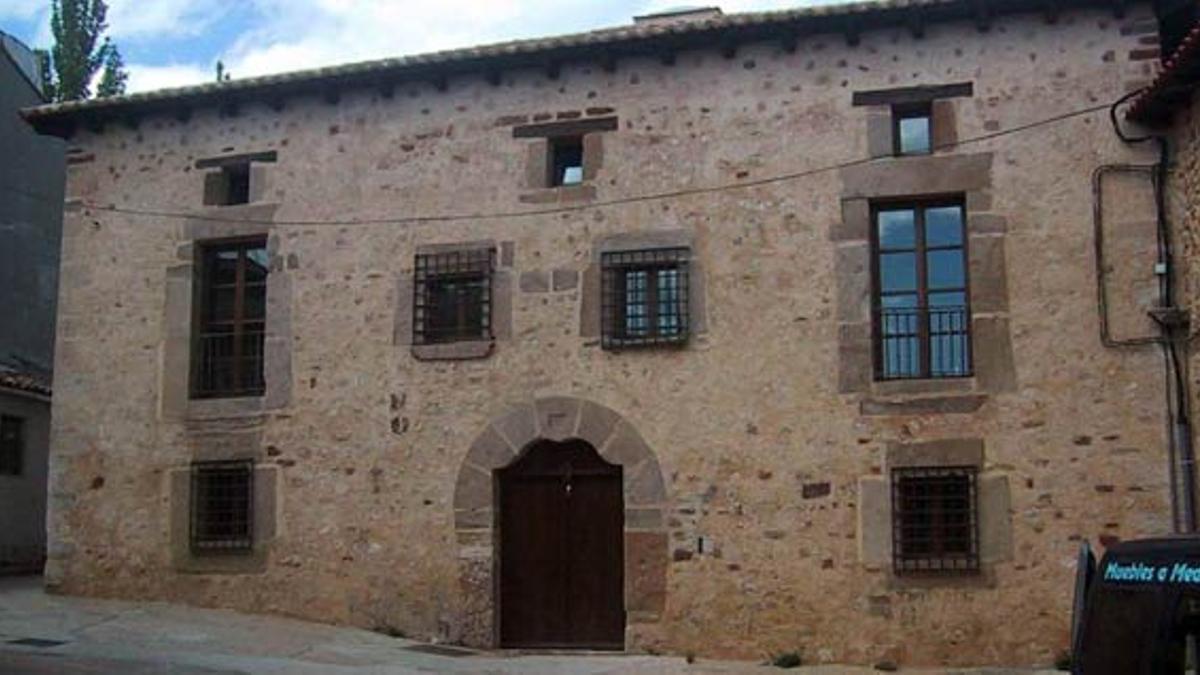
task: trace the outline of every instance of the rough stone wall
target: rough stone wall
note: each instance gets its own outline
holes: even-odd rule
[[[1066,645],[1077,542],[1155,535],[1170,529],[1159,356],[1154,350],[1109,351],[1099,345],[1091,241],[1091,173],[1098,165],[1138,158],[1108,131],[1105,110],[939,152],[975,167],[969,178],[970,235],[991,236],[988,278],[1004,280],[987,345],[1004,343],[998,380],[841,389],[845,369],[870,368],[870,356],[841,348],[841,314],[866,274],[837,235],[850,221],[842,203],[911,170],[927,186],[930,169],[882,158],[883,183],[835,169],[744,188],[614,204],[610,200],[810,171],[868,157],[869,110],[850,105],[854,90],[972,81],[975,95],[951,102],[960,142],[1112,100],[1150,73],[1139,43],[1154,31],[1143,7],[1120,21],[1101,11],[997,20],[986,34],[967,24],[932,25],[919,40],[904,29],[866,33],[856,47],[835,35],[807,38],[790,54],[775,44],[744,45],[731,60],[716,51],[684,51],[674,63],[623,58],[611,74],[595,64],[564,64],[556,80],[537,70],[451,79],[445,92],[425,83],[400,84],[391,95],[365,90],[239,108],[234,115],[198,109],[187,122],[161,116],[78,134],[73,144],[59,321],[47,584],[66,593],[175,600],[397,630],[422,638],[485,641],[491,606],[474,603],[485,566],[460,567],[466,542],[456,533],[455,486],[472,443],[516,406],[553,395],[587,399],[613,410],[642,437],[661,468],[667,500],[662,607],[631,622],[628,648],[751,658],[798,648],[812,661],[1045,664]],[[956,438],[983,449],[980,469],[1002,488],[988,508],[1002,529],[983,574],[966,580],[913,582],[871,557],[879,511],[860,513],[861,491],[913,446]],[[268,232],[273,260],[268,329],[287,356],[268,365],[268,401],[224,406],[181,402],[178,343],[187,330],[187,282],[194,238],[242,229]],[[615,234],[689,231],[705,294],[706,330],[680,350],[609,352],[581,333],[581,310],[596,307],[586,275],[600,241]],[[488,239],[511,251],[510,288],[511,331],[484,360],[424,361],[395,337],[416,247]],[[192,459],[226,452],[252,456],[278,475],[271,535],[261,567],[233,571],[181,569],[175,556],[174,478]],[[511,125],[589,111],[610,107],[621,126],[603,137],[603,166],[592,167],[587,190],[548,193],[527,187],[531,140],[514,138]],[[259,205],[205,210],[198,159],[265,149],[280,154],[258,179]],[[246,226],[98,211],[88,203],[267,220]],[[376,222],[444,212],[494,216],[435,222]],[[555,206],[562,199],[578,210],[494,217]],[[286,222],[329,220],[372,224],[298,225]]]
[[[1174,240],[1178,302],[1188,312],[1191,319],[1190,334],[1196,331],[1197,313],[1200,308],[1200,102],[1194,96],[1191,104],[1177,114],[1169,136],[1172,158],[1166,201]],[[1200,381],[1200,357],[1188,348],[1186,354],[1190,392],[1195,392]],[[1194,425],[1200,410],[1197,398],[1193,393],[1190,411]]]

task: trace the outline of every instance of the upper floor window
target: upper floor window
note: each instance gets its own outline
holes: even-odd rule
[[[220,552],[249,551],[253,546],[253,465],[251,461],[194,462],[191,472],[191,547],[194,552]]]
[[[951,572],[973,572],[979,569],[976,481],[976,469],[972,467],[924,467],[920,468],[897,468],[892,470],[893,551],[894,569],[897,574]]]
[[[494,265],[494,248],[470,249],[416,255],[415,259],[413,337],[415,344],[430,344],[463,341],[488,340],[492,339],[492,277]]]
[[[893,379],[958,377],[971,375],[970,315],[968,300],[963,206],[960,201],[935,201],[922,203],[877,205],[874,209],[874,329],[877,379]]]
[[[892,109],[894,153],[898,156],[928,154],[932,152],[932,115],[930,101],[916,103],[894,105]]]
[[[689,332],[689,291],[688,260],[691,252],[686,247],[602,253],[601,267],[602,271],[602,347],[609,349],[666,344],[680,344],[687,340]]]
[[[583,141],[582,136],[551,137],[548,141],[548,146],[550,155],[548,165],[551,169],[550,186],[563,186],[579,184],[583,181]]]
[[[268,151],[228,156],[201,159],[196,162],[196,169],[208,170],[204,175],[205,182],[203,203],[207,206],[230,206],[250,203],[254,198],[254,182],[262,180],[263,174],[255,168],[255,164],[274,163],[278,157],[276,151]]]
[[[200,253],[199,303],[195,336],[196,354],[193,393],[194,397],[228,397],[261,395],[264,390],[263,364],[268,257],[265,237],[256,237],[202,245]]]
[[[9,475],[18,476],[22,474],[23,470],[24,440],[24,420],[18,417],[5,415],[0,417],[0,475]]]

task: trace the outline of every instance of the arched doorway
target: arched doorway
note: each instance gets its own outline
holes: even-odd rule
[[[588,442],[575,439],[561,442],[542,440],[530,444],[519,459],[497,472],[500,533],[500,641],[502,647],[623,649],[625,631],[622,468],[605,461]]]
[[[482,648],[498,647],[505,642],[501,634],[503,608],[501,574],[502,551],[500,473],[524,459],[538,457],[534,447],[547,442],[558,451],[572,452],[559,444],[580,443],[595,462],[595,453],[611,469],[619,469],[622,541],[611,549],[615,555],[623,555],[623,567],[617,567],[623,583],[624,647],[632,651],[656,648],[662,643],[659,625],[665,609],[669,558],[666,513],[669,506],[663,473],[655,454],[631,422],[612,409],[589,400],[558,396],[515,404],[500,412],[479,432],[460,463],[454,490],[454,527],[457,544],[457,572],[459,587],[455,612],[447,627],[447,639]]]

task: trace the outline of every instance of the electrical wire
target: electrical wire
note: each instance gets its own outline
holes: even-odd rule
[[[689,188],[538,209],[462,214],[448,213],[424,215],[353,219],[305,220],[240,218],[215,214],[139,208],[82,201],[77,207],[86,211],[101,212],[156,218],[298,227],[412,224],[469,221],[503,220],[578,212],[607,207],[666,200],[738,190],[742,190],[801,179],[820,174],[867,164],[876,159],[867,157],[756,179],[718,185]],[[1023,132],[1107,109],[1111,105],[1106,103],[1080,109],[989,133],[934,145],[932,150],[944,150],[983,142]],[[1,186],[0,190],[22,193],[31,198],[38,198],[32,193]]]

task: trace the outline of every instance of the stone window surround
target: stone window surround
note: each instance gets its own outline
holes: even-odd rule
[[[398,275],[396,312],[393,327],[393,344],[400,346],[408,346],[413,357],[419,361],[466,360],[486,358],[492,354],[497,343],[512,340],[513,257],[515,248],[512,242],[498,243],[491,239],[463,242],[419,244],[414,251],[416,255],[445,253],[488,249],[497,251],[495,267],[492,272],[491,305],[492,339],[424,344],[413,344],[413,320],[415,281],[413,269],[405,270]]]
[[[246,205],[219,207],[222,221],[205,219],[206,211],[183,222],[183,241],[177,249],[177,263],[166,270],[160,397],[160,413],[166,419],[214,419],[262,414],[267,411],[284,408],[290,404],[292,389],[291,356],[291,284],[289,269],[295,268],[293,257],[286,266],[278,252],[280,238],[269,223],[274,217],[279,204],[250,204]],[[190,385],[194,315],[197,306],[198,244],[210,240],[229,239],[265,235],[271,270],[267,277],[264,352],[264,395],[255,397],[192,399]],[[238,222],[238,218],[254,222]]]
[[[523,189],[518,198],[520,202],[538,204],[584,202],[596,199],[596,180],[603,165],[604,157],[603,139],[605,134],[618,129],[618,118],[613,116],[585,119],[572,119],[517,126],[513,128],[513,137],[517,139],[530,139],[527,145]],[[583,178],[581,183],[558,186],[551,185],[550,174],[551,139],[563,136],[580,136],[582,140],[583,160]]]
[[[897,156],[898,141],[895,137],[894,109],[915,104],[928,104],[930,113],[930,154],[951,150],[957,140],[955,98],[973,96],[973,84],[969,83],[908,87],[880,90],[854,92],[852,99],[853,106],[866,106],[866,117],[868,156],[872,159]]]
[[[165,488],[169,510],[169,538],[172,566],[177,572],[202,574],[240,574],[266,572],[270,550],[277,534],[278,510],[281,504],[278,494],[279,484],[279,467],[256,462],[253,469],[253,545],[250,551],[200,553],[192,551],[190,539],[192,466],[174,467],[165,472]],[[222,459],[245,459],[254,455],[247,455],[245,442],[235,442],[224,446],[210,446],[202,455],[205,460]]]
[[[242,164],[249,165],[249,191],[247,204],[259,203],[263,201],[271,184],[271,165],[277,161],[277,153],[273,151],[225,155],[197,160],[194,167],[204,171],[203,192],[201,202],[205,208],[221,209],[223,213],[231,207],[242,206],[238,204],[224,205],[224,184],[222,174],[226,167]]]
[[[464,634],[457,637],[470,646],[493,647],[499,644],[499,558],[495,553],[499,544],[498,517],[494,472],[516,461],[524,450],[540,440],[562,441],[576,438],[592,445],[607,462],[622,466],[624,505],[626,648],[636,648],[641,631],[661,621],[665,609],[668,556],[668,535],[665,526],[668,501],[663,473],[655,454],[630,422],[612,409],[585,399],[557,395],[514,405],[488,425],[474,440],[460,466],[454,492],[454,524],[458,545],[458,569],[463,598]]]
[[[598,347],[601,334],[601,312],[602,256],[606,253],[628,250],[641,250],[661,248],[687,248],[691,253],[691,257],[685,261],[688,266],[688,294],[689,328],[688,341],[681,345],[670,345],[671,349],[686,348],[693,338],[708,333],[704,268],[696,255],[695,233],[687,229],[664,229],[618,233],[601,237],[594,242],[590,264],[583,271],[580,308],[580,334],[584,339],[593,340]],[[653,351],[642,349],[628,349],[613,353]]]
[[[839,367],[838,392],[859,395],[861,415],[895,415],[975,412],[986,402],[988,395],[1017,389],[1010,334],[1004,241],[1007,219],[992,211],[991,183],[993,155],[989,153],[890,158],[842,169],[842,219],[831,227],[830,238],[835,244]],[[967,378],[879,381],[875,375],[872,314],[871,204],[881,200],[932,197],[963,194],[965,208],[974,377]],[[906,396],[922,396],[912,400],[894,400]]]
[[[859,480],[858,539],[859,559],[868,571],[886,573],[888,586],[894,588],[944,587],[948,586],[989,587],[995,584],[993,568],[995,564],[1013,559],[1013,543],[1010,493],[1007,473],[985,470],[985,443],[982,438],[967,439],[947,439],[915,443],[888,443],[882,475],[863,476]],[[918,467],[974,467],[977,471],[976,511],[980,568],[979,573],[948,575],[895,575],[892,558],[893,532],[891,470],[895,468]]]

